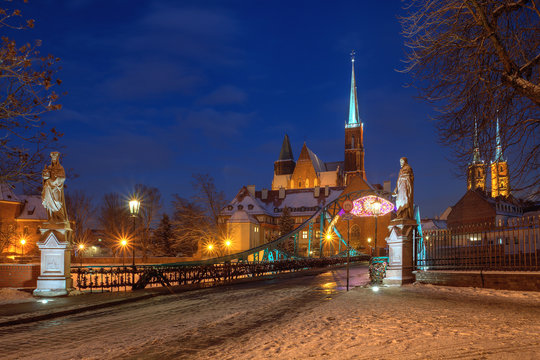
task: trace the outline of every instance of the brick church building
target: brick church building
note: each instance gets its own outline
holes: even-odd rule
[[[346,193],[362,190],[373,193],[385,191],[386,195],[390,195],[390,181],[386,182],[384,187],[377,184],[373,185],[368,182],[364,164],[363,124],[359,117],[357,95],[354,70],[354,57],[352,57],[352,68],[349,113],[349,117],[344,130],[344,159],[340,161],[325,162],[304,143],[297,159],[294,158],[288,135],[285,134],[278,159],[274,163],[274,173],[270,188],[256,189],[254,185],[243,186],[237,194],[220,213],[219,222],[225,229],[231,242],[229,251],[234,252],[246,250],[280,237],[280,219],[285,207],[289,208],[290,214],[297,226],[310,218],[316,211]],[[345,239],[350,232],[350,244],[362,253],[370,253],[374,245],[375,237],[375,218],[359,217],[351,220],[348,229],[346,221],[338,221],[336,226]],[[391,214],[378,217],[378,248],[386,247],[385,239]],[[299,251],[308,251],[308,230],[299,233]],[[318,244],[321,236],[319,220],[315,220],[313,242]]]

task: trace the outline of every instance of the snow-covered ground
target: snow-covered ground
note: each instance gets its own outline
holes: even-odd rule
[[[32,293],[21,291],[16,290],[18,289],[6,288],[0,288],[0,306],[6,304],[19,303],[23,302],[34,301],[34,299],[31,294]]]
[[[139,302],[37,323],[0,328],[0,346],[3,358],[58,359],[247,359],[440,359],[457,358],[480,359],[538,359],[540,352],[540,293],[412,285],[400,287],[382,287],[376,293],[371,287],[357,287],[348,292],[343,290],[343,270],[334,270],[317,276],[195,291],[181,294],[157,297]]]

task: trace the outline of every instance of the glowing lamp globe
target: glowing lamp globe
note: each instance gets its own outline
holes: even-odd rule
[[[360,217],[373,216],[382,216],[387,214],[395,209],[395,207],[393,203],[383,198],[373,195],[370,195],[357,199],[353,201],[353,208],[350,213]]]

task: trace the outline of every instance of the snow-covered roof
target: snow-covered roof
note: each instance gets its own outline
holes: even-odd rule
[[[250,223],[259,224],[259,222],[252,216],[245,211],[243,210],[236,210],[233,214],[228,220],[228,222],[235,223]]]
[[[0,183],[0,201],[18,202],[22,202],[21,201],[14,193],[10,185],[9,185],[5,183]]]
[[[325,163],[326,171],[330,171],[334,172],[339,169],[337,168],[343,169],[344,167],[344,162],[342,161],[338,161],[336,162],[327,162]]]
[[[318,157],[313,151],[306,147],[307,149],[314,168],[317,173],[323,172],[326,171],[326,167],[325,163],[321,161]]]
[[[41,197],[40,195],[20,195],[21,198],[24,203],[23,209],[18,219],[37,220],[47,220],[48,216],[45,208],[43,207]]]
[[[430,219],[426,219],[421,221],[422,229],[423,231],[430,230],[448,229],[447,228],[447,222],[444,220]]]
[[[325,198],[325,188],[319,188],[319,196],[315,198],[314,188],[281,190],[286,194],[284,198],[279,197],[279,190],[266,190],[266,199],[262,199],[262,191],[256,191],[253,197],[245,187],[243,187],[236,196],[220,213],[223,216],[231,216],[240,209],[251,215],[267,215],[275,217],[280,216],[284,207],[289,207],[291,211],[291,216],[310,216],[316,212],[318,208],[326,205],[340,196],[343,191],[344,187],[337,187],[329,188],[329,195]]]

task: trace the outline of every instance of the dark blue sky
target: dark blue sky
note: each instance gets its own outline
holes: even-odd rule
[[[452,165],[445,159],[448,150],[437,145],[433,123],[428,119],[434,112],[428,105],[414,98],[415,90],[403,87],[410,77],[394,71],[401,68],[404,49],[397,16],[403,13],[401,1],[163,1],[33,0],[21,7],[23,14],[36,20],[36,28],[16,37],[27,40],[42,39],[42,51],[60,57],[62,69],[58,76],[64,81],[59,90],[69,92],[60,100],[63,110],[44,116],[47,123],[65,133],[61,143],[65,146],[63,164],[81,176],[67,181],[68,189],[84,189],[98,200],[107,192],[117,191],[127,196],[136,182],[159,187],[167,204],[172,194],[191,195],[191,173],[210,173],[230,200],[242,185],[254,184],[259,188],[271,186],[273,167],[285,133],[290,136],[296,158],[304,141],[324,161],[344,160],[344,124],[347,119],[350,82],[350,51],[356,49],[356,74],[360,115],[365,129],[365,161],[368,180],[377,184],[389,179],[394,187],[401,156],[407,156],[415,174],[415,200],[424,216],[434,216],[456,202],[465,191],[467,183],[454,177]]]

